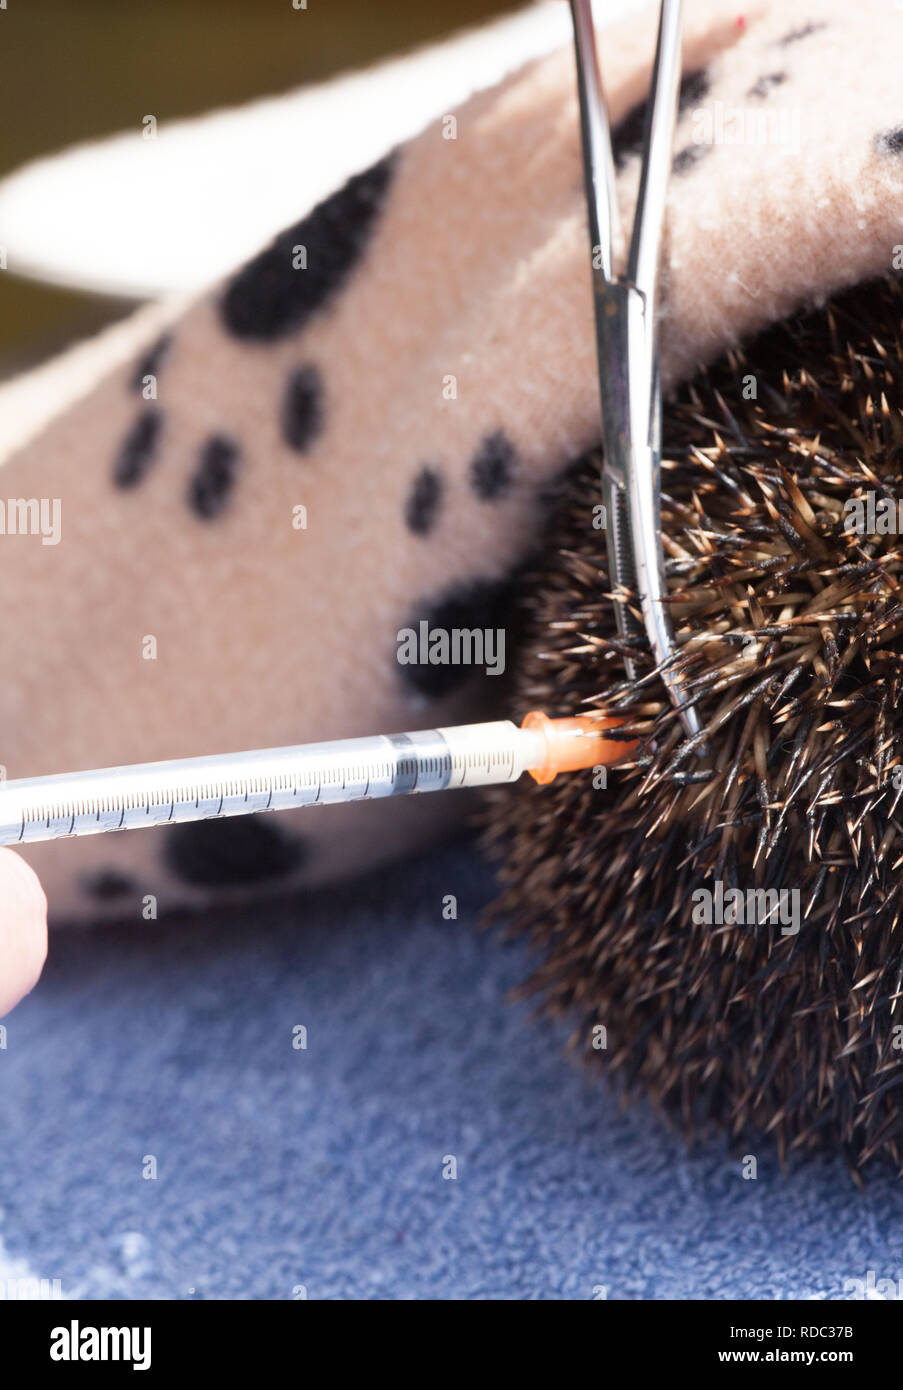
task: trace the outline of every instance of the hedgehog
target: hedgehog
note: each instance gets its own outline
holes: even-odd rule
[[[857,1174],[878,1158],[903,1171],[903,933],[900,871],[903,866],[903,544],[896,524],[903,460],[903,285],[892,277],[868,282],[778,324],[690,380],[666,407],[662,516],[669,594],[679,647],[676,668],[705,725],[701,739],[687,740],[642,641],[629,648],[618,639],[598,513],[600,457],[588,454],[563,479],[546,543],[524,582],[522,604],[529,640],[518,674],[517,704],[555,714],[589,709],[620,720],[622,737],[638,741],[615,772],[571,776],[515,796],[492,793],[485,838],[501,865],[502,895],[497,908],[539,957],[526,988],[550,1013],[575,1019],[572,1041],[629,1096],[640,1089],[690,1136],[723,1127],[734,1145],[768,1136],[781,1156],[838,1145]],[[750,893],[769,895],[766,914],[743,913]],[[773,908],[794,903],[795,925]],[[634,681],[624,674],[627,654],[634,658]]]

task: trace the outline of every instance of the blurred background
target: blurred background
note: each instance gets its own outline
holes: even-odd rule
[[[8,8],[0,10],[0,179],[28,160],[137,125],[149,110],[162,122],[287,91],[419,46],[518,6],[510,0],[456,0],[454,5],[427,6],[412,0],[310,0],[302,17],[288,0],[104,0],[7,0]],[[46,286],[5,274],[0,276],[0,377],[9,376],[122,315],[133,306],[127,301]]]

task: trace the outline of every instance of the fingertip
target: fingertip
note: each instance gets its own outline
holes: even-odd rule
[[[0,1017],[11,1009],[37,984],[47,956],[47,900],[36,874],[20,856],[7,849],[0,849]]]

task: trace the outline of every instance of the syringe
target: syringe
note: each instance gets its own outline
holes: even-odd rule
[[[268,811],[516,781],[526,770],[541,783],[550,782],[559,772],[610,764],[625,754],[633,744],[603,737],[616,721],[589,716],[555,719],[533,711],[519,728],[511,721],[502,721],[391,735],[382,735],[218,756],[208,756],[0,782],[0,846]]]

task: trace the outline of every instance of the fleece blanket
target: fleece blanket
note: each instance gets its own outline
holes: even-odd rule
[[[4,537],[4,679],[0,686],[3,764],[10,777],[454,723],[499,712],[503,683],[464,665],[424,666],[397,660],[402,630],[502,630],[519,567],[542,531],[547,483],[600,436],[587,239],[573,56],[568,47],[531,62],[376,160],[174,320],[166,308],[118,337],[106,377],[5,458],[2,495],[42,502],[37,522]],[[892,267],[903,242],[903,119],[897,43],[903,12],[881,0],[850,6],[818,0],[799,10],[761,0],[741,12],[724,0],[697,0],[686,7],[682,98],[668,208],[662,332],[664,385],[805,302]],[[132,911],[153,896],[161,911],[272,886],[324,882],[438,834],[467,808],[453,797],[370,805],[184,827],[30,850],[57,919]],[[635,197],[644,100],[654,48],[654,10],[605,29],[602,51],[627,226]]]
[[[327,891],[316,886],[437,834],[465,809],[454,797],[325,812],[48,846],[33,853],[58,919],[111,917],[119,930],[59,933],[44,980],[0,1033],[0,1295],[81,1297],[470,1298],[840,1297],[900,1290],[903,1213],[898,1185],[878,1176],[861,1195],[838,1160],[808,1161],[782,1176],[771,1153],[730,1155],[718,1140],[689,1153],[642,1104],[625,1111],[565,1053],[563,1036],[506,995],[528,972],[525,948],[473,930],[494,884],[470,848],[413,856]],[[501,698],[492,679],[424,687],[395,661],[396,630],[416,618],[492,627],[543,519],[545,485],[600,436],[573,56],[567,49],[538,59],[362,171],[216,289],[190,304],[154,305],[102,342],[3,392],[22,411],[19,428],[6,417],[2,497],[60,499],[60,535],[6,535],[0,728],[9,776],[449,722],[493,713]],[[903,242],[903,112],[896,35],[903,15],[888,3],[735,6],[705,0],[687,7],[683,98],[669,208],[662,349],[667,383],[799,305],[892,267]],[[602,49],[628,223],[654,34],[648,13],[605,33]],[[146,895],[159,899],[159,919],[141,917]]]
[[[463,847],[416,858],[331,893],[322,891],[258,909],[105,930],[59,932],[43,983],[7,1021],[7,1048],[0,1051],[0,1298],[55,1294],[65,1298],[551,1299],[896,1297],[903,1285],[903,1190],[886,1176],[859,1193],[839,1160],[807,1161],[784,1175],[763,1145],[754,1180],[719,1141],[689,1152],[642,1104],[626,1111],[564,1051],[562,1035],[506,997],[528,968],[524,948],[475,931],[477,914],[495,887],[475,854]],[[458,894],[458,921],[442,919],[442,896]]]

